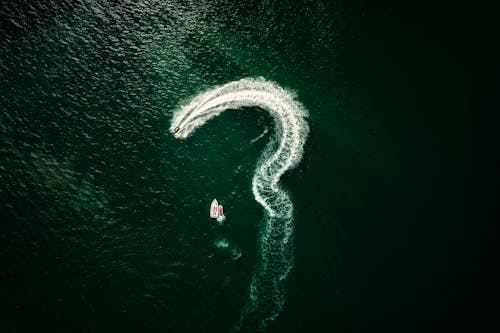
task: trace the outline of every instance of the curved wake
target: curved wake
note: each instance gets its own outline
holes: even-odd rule
[[[237,329],[253,328],[262,329],[280,313],[284,304],[284,280],[293,265],[293,254],[290,240],[293,233],[293,204],[287,193],[278,184],[281,177],[286,171],[296,166],[301,160],[309,129],[306,119],[308,115],[306,109],[295,98],[294,94],[263,78],[246,78],[219,86],[197,95],[187,104],[174,113],[170,129],[177,139],[186,139],[199,127],[226,110],[244,107],[258,107],[268,111],[275,121],[275,136],[267,145],[258,163],[252,182],[252,190],[256,201],[262,205],[266,211],[265,224],[260,236],[260,246],[261,256],[257,269],[254,273],[250,287],[250,302],[243,312]]]

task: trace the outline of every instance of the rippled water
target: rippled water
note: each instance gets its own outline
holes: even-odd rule
[[[294,267],[284,283],[283,306],[264,329],[271,331],[364,331],[384,318],[414,319],[412,309],[423,303],[427,294],[450,276],[437,265],[445,252],[439,238],[433,238],[435,221],[454,221],[460,226],[460,212],[455,211],[464,198],[457,182],[469,170],[463,153],[472,146],[460,135],[467,126],[462,112],[453,113],[453,126],[447,127],[449,110],[468,106],[468,100],[444,98],[460,91],[446,52],[425,38],[431,35],[375,8],[345,1],[51,1],[5,0],[0,5],[0,190],[2,226],[0,230],[1,300],[0,331],[145,331],[186,332],[253,331],[269,313],[255,313],[237,326],[249,300],[252,277],[260,261],[259,242],[266,214],[253,197],[251,183],[259,157],[275,133],[272,116],[258,108],[225,113],[209,122],[189,140],[178,141],[168,132],[173,113],[189,98],[212,87],[246,77],[264,77],[293,92],[309,112],[310,137],[299,167],[285,174],[281,183],[294,204],[295,237],[291,241],[295,255]],[[208,208],[214,196],[223,204],[228,219],[220,226],[208,218]],[[423,238],[433,251],[419,248]],[[431,56],[422,51],[430,47],[438,51]],[[430,272],[441,279],[430,279],[423,271]],[[438,298],[435,307],[446,302]]]

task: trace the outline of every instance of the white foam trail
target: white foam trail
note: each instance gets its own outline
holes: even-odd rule
[[[262,329],[281,312],[284,304],[284,280],[293,265],[293,253],[290,239],[293,233],[293,205],[287,193],[280,188],[279,180],[286,171],[296,166],[301,160],[309,129],[306,119],[308,115],[306,109],[296,99],[294,94],[263,78],[246,78],[219,86],[199,94],[174,113],[170,129],[172,133],[178,128],[174,136],[179,139],[186,139],[198,128],[224,111],[244,107],[258,107],[268,111],[275,121],[275,135],[266,147],[258,163],[252,182],[252,190],[256,201],[262,205],[266,212],[265,223],[260,235],[260,261],[252,279],[250,287],[250,302],[243,312],[237,330],[251,326],[255,329]]]
[[[255,138],[251,140],[250,144],[252,144],[258,141],[268,133],[268,129],[266,128],[260,135]]]

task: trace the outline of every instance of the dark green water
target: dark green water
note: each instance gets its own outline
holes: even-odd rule
[[[250,281],[258,260],[258,240],[265,212],[254,199],[250,185],[257,161],[273,131],[272,120],[265,112],[237,110],[219,116],[186,141],[176,141],[168,131],[172,114],[183,101],[207,88],[245,77],[262,76],[296,92],[310,114],[310,133],[301,164],[281,179],[295,206],[294,265],[286,281],[286,301],[282,314],[267,327],[268,332],[338,332],[450,330],[468,327],[467,292],[463,262],[467,260],[466,194],[474,182],[476,128],[469,111],[475,109],[476,98],[464,83],[477,80],[477,72],[466,62],[476,56],[472,33],[451,7],[416,8],[388,4],[378,7],[361,2],[303,1],[137,1],[59,1],[55,2],[5,1],[0,4],[0,219],[0,332],[39,331],[126,332],[216,332],[233,330],[248,299]],[[224,204],[228,221],[219,227],[208,218],[208,207],[214,196]]]

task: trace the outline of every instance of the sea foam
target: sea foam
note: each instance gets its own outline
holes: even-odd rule
[[[209,89],[195,96],[186,104],[182,106],[174,113],[170,129],[177,139],[186,139],[205,123],[226,110],[247,107],[256,107],[269,111],[275,123],[274,135],[270,140],[258,162],[252,182],[252,189],[255,200],[265,208],[265,222],[260,234],[259,244],[260,250],[260,259],[251,281],[250,288],[249,302],[242,312],[242,316],[235,330],[252,327],[256,329],[264,329],[268,323],[277,317],[284,307],[284,281],[293,265],[293,251],[291,241],[293,233],[293,204],[289,196],[279,185],[280,178],[288,170],[292,169],[300,162],[309,130],[307,120],[308,112],[296,98],[294,93],[284,89],[275,83],[261,78],[246,78]]]

